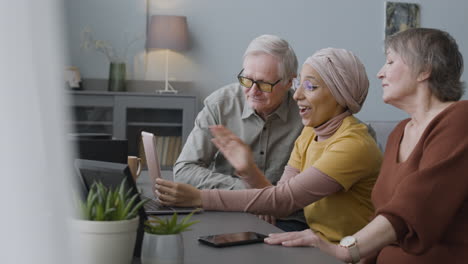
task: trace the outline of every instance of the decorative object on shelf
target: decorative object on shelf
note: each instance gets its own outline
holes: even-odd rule
[[[188,49],[188,35],[187,20],[185,16],[154,15],[153,14],[148,25],[146,46],[147,50],[156,49],[165,49],[166,54],[165,75],[165,90],[157,90],[158,93],[177,93],[168,80],[169,50],[180,51]]]
[[[386,6],[385,9],[386,13],[385,30],[385,37],[386,37],[398,32],[403,31],[409,28],[415,28],[420,27],[420,9],[418,4],[413,3],[391,2],[386,2]]]
[[[109,91],[125,91],[126,87],[126,65],[128,49],[138,40],[142,38],[141,36],[130,39],[129,40],[127,32],[124,34],[125,44],[123,51],[119,53],[109,42],[95,39],[90,28],[86,27],[81,34],[81,46],[84,50],[93,49],[104,54],[110,63],[109,73],[108,88]]]
[[[145,199],[136,204],[136,198],[137,194],[130,196],[131,193],[126,187],[125,179],[117,188],[107,188],[101,183],[94,183],[88,193],[86,200],[80,203],[82,219],[74,219],[72,222],[72,227],[76,234],[73,238],[74,245],[73,245],[76,263],[99,264],[126,264],[131,263],[136,240],[136,233],[139,222],[138,211],[146,201]]]
[[[145,230],[142,247],[141,260],[143,264],[150,264],[165,263],[180,264],[184,263],[184,252],[182,232],[190,230],[189,227],[200,221],[189,221],[192,216],[196,211],[195,210],[178,222],[178,218],[177,213],[174,213],[172,217],[163,219],[156,217],[151,217],[149,220],[145,221]]]
[[[68,85],[68,87],[74,90],[80,90],[82,89],[81,84],[81,76],[78,68],[73,66],[72,66],[65,68],[65,80]]]
[[[118,91],[122,92],[126,90],[126,64],[122,62],[111,62],[110,65],[109,72],[108,87],[108,91]]]

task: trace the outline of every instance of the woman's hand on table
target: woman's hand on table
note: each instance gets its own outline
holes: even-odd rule
[[[188,184],[174,182],[162,179],[156,179],[156,194],[158,198],[162,205],[168,206],[191,207],[202,207],[201,196],[201,192],[196,188]]]
[[[310,229],[307,229],[302,231],[296,232],[274,233],[269,235],[264,241],[265,243],[273,245],[281,245],[287,247],[302,247],[306,246],[311,247],[317,247],[322,251],[341,260],[346,261],[350,258],[349,254],[348,249],[324,240],[317,235]]]
[[[321,243],[322,240],[310,229],[307,229],[302,231],[296,232],[274,233],[269,235],[265,240],[266,243],[271,244],[283,245],[284,246],[291,247],[306,246],[317,247],[317,244]]]

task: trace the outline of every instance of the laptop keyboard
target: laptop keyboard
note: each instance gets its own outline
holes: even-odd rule
[[[164,206],[160,204],[155,200],[143,195],[141,195],[141,197],[149,200],[145,203],[144,207],[146,211],[150,211],[165,210],[173,210],[173,208],[172,207]]]
[[[147,211],[154,211],[169,210],[173,211],[182,210],[189,210],[191,211],[197,209],[193,207],[176,207],[164,206],[159,203],[155,200],[144,195],[141,195],[141,198],[148,199],[144,206],[146,212]]]

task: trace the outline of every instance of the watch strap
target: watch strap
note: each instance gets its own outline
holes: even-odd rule
[[[350,254],[352,259],[352,263],[358,263],[360,261],[360,257],[359,250],[357,246],[357,243],[356,243],[347,248]]]

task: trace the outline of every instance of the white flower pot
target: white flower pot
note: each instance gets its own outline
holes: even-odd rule
[[[139,217],[130,220],[114,221],[102,221],[72,220],[73,244],[73,263],[100,264],[130,264],[132,261],[136,238],[136,232],[139,222]]]
[[[158,235],[147,233],[145,231],[143,240],[141,256],[141,260],[142,264],[182,264],[184,261],[184,252],[183,239],[182,234],[166,235]]]

